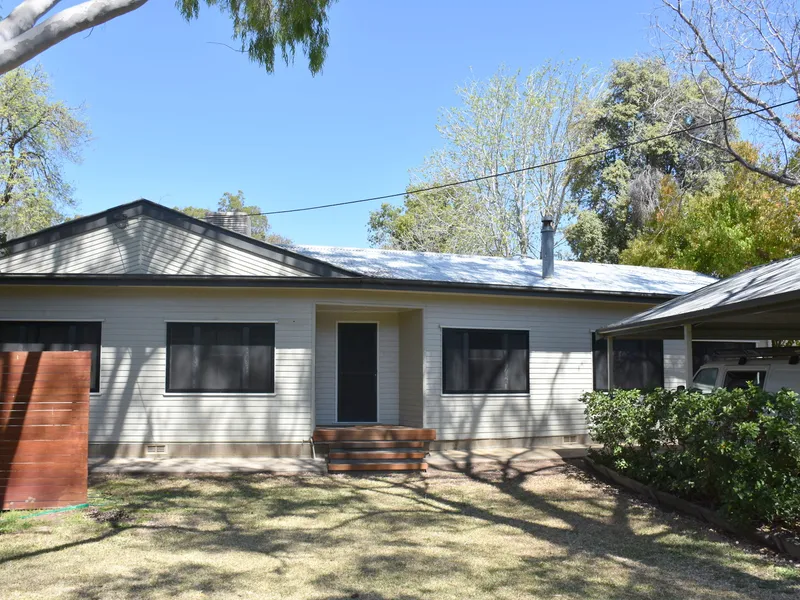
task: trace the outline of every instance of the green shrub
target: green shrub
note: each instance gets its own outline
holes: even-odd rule
[[[764,524],[800,530],[800,400],[795,392],[786,390],[776,393],[768,393],[752,386],[743,390],[719,390],[707,395],[685,391],[656,390],[648,393],[626,390],[587,393],[583,396],[591,434],[595,441],[603,445],[602,449],[593,453],[595,460],[636,479],[689,499],[717,507],[730,518],[741,523]]]

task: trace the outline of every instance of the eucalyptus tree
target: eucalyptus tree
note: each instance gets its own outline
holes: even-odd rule
[[[794,186],[800,184],[800,163],[797,159],[800,141],[800,7],[796,0],[662,0],[663,8],[654,19],[660,46],[671,62],[681,67],[694,81],[706,104],[718,117],[756,111],[740,129],[748,131],[748,141],[758,143],[764,153],[776,160],[754,162],[739,150],[735,128],[725,126],[723,139],[705,141],[721,150],[742,166],[785,185]],[[703,93],[710,77],[724,93],[709,95]],[[788,102],[785,106],[773,107]]]
[[[201,4],[217,8],[231,20],[234,39],[249,58],[265,67],[268,72],[273,72],[277,50],[287,64],[292,61],[298,48],[307,56],[310,71],[315,74],[322,69],[329,41],[327,25],[329,9],[334,0],[176,0],[176,8],[187,21],[198,18]],[[148,0],[88,0],[76,5],[60,8],[61,0],[22,0],[0,23],[0,75],[23,64],[60,42],[78,33],[120,17],[142,7]]]
[[[472,80],[456,89],[461,105],[443,111],[437,128],[443,140],[443,147],[427,158],[422,166],[413,172],[408,194],[402,208],[386,206],[372,213],[369,226],[373,243],[409,249],[463,251],[500,256],[538,256],[542,214],[552,215],[557,230],[576,209],[569,192],[569,171],[565,162],[582,144],[579,134],[578,119],[597,88],[598,77],[575,63],[548,63],[525,76],[502,68],[488,80]],[[471,183],[420,195],[413,190],[465,180]],[[491,177],[496,173],[509,173],[499,177]]]
[[[90,133],[80,111],[52,98],[48,78],[39,68],[32,71],[19,69],[0,77],[0,236],[17,237],[55,224],[66,218],[62,211],[74,206],[71,187],[64,174],[65,163],[79,163],[83,146],[88,142]]]

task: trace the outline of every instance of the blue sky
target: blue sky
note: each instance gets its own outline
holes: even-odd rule
[[[280,67],[271,75],[239,53],[207,42],[230,43],[230,22],[216,10],[203,6],[199,20],[186,24],[169,0],[151,0],[145,7],[85,34],[79,34],[41,55],[39,61],[52,78],[54,96],[72,105],[83,105],[94,135],[81,164],[67,167],[83,215],[142,197],[171,206],[191,205],[213,207],[224,191],[243,190],[249,202],[271,211],[403,191],[409,180],[408,172],[441,144],[435,125],[441,108],[458,104],[453,88],[470,77],[487,78],[501,66],[528,71],[548,59],[579,59],[598,69],[606,69],[611,61],[650,52],[649,16],[654,0],[517,1],[417,0],[342,0],[331,9],[328,59],[322,74],[312,78],[301,56],[291,68]],[[367,216],[379,203],[271,217],[274,230],[304,244],[367,246]]]

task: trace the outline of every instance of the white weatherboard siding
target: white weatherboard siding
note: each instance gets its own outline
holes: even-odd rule
[[[591,330],[642,310],[643,304],[372,291],[190,289],[87,287],[7,287],[0,289],[0,318],[18,320],[55,319],[102,320],[101,392],[92,397],[90,437],[91,443],[196,442],[302,442],[312,431],[312,378],[316,377],[316,424],[332,423],[335,393],[335,321],[340,320],[379,320],[380,420],[395,424],[416,417],[401,407],[400,398],[414,400],[414,387],[424,390],[417,404],[425,402],[424,425],[436,429],[439,440],[536,437],[580,434],[586,431],[580,394],[592,388]],[[270,395],[165,394],[166,324],[170,320],[199,321],[276,321],[276,394]],[[441,327],[476,327],[526,329],[530,332],[531,394],[491,395],[443,395],[441,391]],[[415,360],[420,355],[422,383],[400,377]],[[421,344],[415,352],[414,322],[419,325]],[[318,304],[343,308],[316,312]],[[680,356],[680,348],[668,349],[669,357]],[[312,354],[316,342],[316,372]]]
[[[674,389],[681,385],[686,385],[685,365],[686,363],[685,357],[684,340],[664,340],[664,387]]]
[[[145,218],[143,224],[141,258],[142,272],[151,274],[214,275],[276,276],[309,276],[309,274],[299,270],[211,239],[179,229],[161,221]]]
[[[425,311],[426,384],[425,388],[426,426],[437,429],[437,438],[442,440],[461,439],[523,438],[582,434],[586,432],[584,406],[579,400],[580,394],[593,389],[591,331],[623,315],[641,310],[641,305],[569,301],[514,301],[468,299],[459,303],[445,302],[428,305]],[[442,395],[441,327],[515,329],[528,329],[530,337],[530,394],[511,394]]]
[[[0,294],[0,313],[3,319],[33,320],[37,319],[102,320],[102,348],[100,393],[92,396],[90,418],[90,439],[91,443],[194,442],[295,442],[308,438],[311,431],[312,317],[313,303],[297,298],[290,301],[266,291],[239,291],[82,288],[32,289],[6,289]],[[275,394],[165,394],[166,324],[168,320],[215,321],[274,321],[276,325],[276,363]]]
[[[399,313],[399,371],[400,377],[399,386],[400,418],[399,423],[406,426],[417,427],[422,427],[424,422],[423,385],[424,387],[423,318],[423,310],[412,310]]]
[[[47,245],[0,258],[0,273],[171,274],[194,275],[291,276],[311,276],[308,273],[213,239],[189,232],[160,221],[142,216],[129,219],[124,229],[111,225]]]
[[[109,226],[46,245],[6,256],[0,256],[0,273],[58,273],[113,274],[138,273],[141,224],[142,219],[138,217],[129,220],[124,230],[114,226]]]
[[[378,322],[378,420],[383,423],[399,424],[399,347],[398,314],[390,312],[377,312],[373,313],[361,311],[353,312],[318,312],[316,320],[316,425],[327,425],[336,423],[336,322]]]

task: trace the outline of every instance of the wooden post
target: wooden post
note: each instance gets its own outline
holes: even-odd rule
[[[607,367],[608,375],[607,379],[608,385],[608,390],[611,391],[614,387],[614,358],[613,356],[614,352],[613,337],[607,337]]]
[[[687,390],[691,388],[693,381],[693,363],[692,340],[692,324],[684,324],[684,331],[685,358],[686,362],[685,367],[686,388]]]

